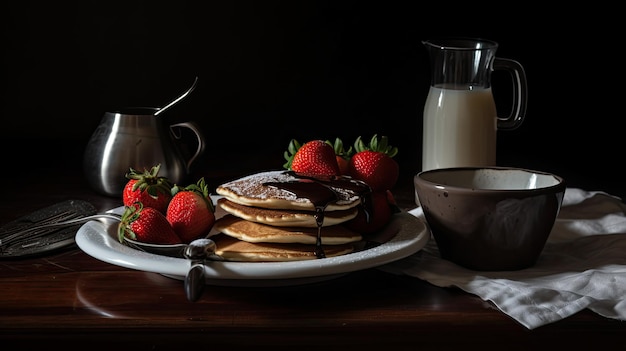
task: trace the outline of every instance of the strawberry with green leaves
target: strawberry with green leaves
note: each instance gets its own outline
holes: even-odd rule
[[[393,147],[388,144],[388,139],[385,135],[379,139],[375,134],[367,145],[364,143],[359,135],[354,144],[355,154],[351,157],[348,168],[348,174],[355,179],[363,181],[369,185],[374,192],[389,190],[395,186],[399,176],[399,165],[393,158],[398,152],[397,147]]]
[[[166,218],[176,233],[184,243],[189,243],[194,240],[208,235],[216,220],[214,212],[215,208],[210,196],[208,188],[203,177],[196,184],[192,184],[182,188],[175,186],[172,190],[173,196],[169,203],[166,213]]]
[[[152,207],[145,207],[140,201],[129,206],[125,206],[125,210],[118,225],[118,239],[122,244],[124,241],[124,237],[137,241],[154,244],[180,244],[181,240],[175,232],[163,213]]]
[[[125,175],[128,180],[123,190],[122,198],[124,206],[130,206],[137,202],[141,202],[144,207],[152,207],[165,214],[168,204],[172,197],[171,192],[171,182],[165,177],[158,175],[160,168],[160,163],[150,169],[143,172],[139,172],[132,168]]]
[[[333,176],[341,174],[337,161],[335,151],[332,145],[322,140],[312,140],[301,145],[297,140],[292,139],[284,156],[287,161],[284,165],[284,168],[295,171],[297,173],[318,176]]]

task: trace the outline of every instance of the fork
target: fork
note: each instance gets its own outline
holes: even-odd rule
[[[0,230],[0,249],[14,242],[24,234],[29,232],[32,230],[36,231],[36,230],[44,228],[54,223],[73,219],[80,215],[74,211],[64,211],[53,215],[39,219],[31,220],[33,219],[22,220],[11,228]]]
[[[42,224],[54,223],[54,222],[67,220],[73,218],[78,214],[72,211],[64,211],[51,216],[42,218],[37,220],[20,220],[20,223],[18,225],[14,225],[13,228],[8,229],[0,230],[0,240],[22,230],[26,225],[31,224],[44,225]]]
[[[38,224],[34,226],[7,231],[11,234],[1,237],[0,240],[0,249],[3,249],[8,246],[21,241],[25,241],[45,236],[54,232],[60,227],[64,227],[87,222],[94,219],[112,219],[120,221],[122,216],[112,213],[104,213],[75,218],[81,214],[64,212],[52,217],[47,218],[43,221],[37,222]],[[63,220],[54,222],[54,219],[62,218]]]

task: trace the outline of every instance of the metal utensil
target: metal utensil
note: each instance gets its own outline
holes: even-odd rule
[[[199,239],[190,243],[184,251],[184,256],[191,261],[191,267],[185,279],[185,292],[189,301],[196,301],[202,294],[206,285],[204,271],[204,264],[206,259],[215,254],[216,245],[214,241],[210,239]]]
[[[76,232],[83,218],[93,215],[97,212],[95,207],[87,201],[71,199],[38,210],[5,224],[0,227],[0,258],[12,258],[38,255],[73,245]]]
[[[20,229],[7,236],[0,240],[0,245],[7,245],[16,240],[22,240],[27,238],[31,238],[43,235],[45,235],[47,229],[69,226],[82,223],[85,223],[91,220],[98,219],[107,219],[120,220],[122,216],[112,213],[106,213],[90,215],[71,219],[66,219],[80,215],[69,213],[64,217],[66,220],[48,222]]]
[[[165,245],[144,243],[134,240],[128,238],[124,238],[126,243],[129,246],[142,251],[155,254],[178,258],[184,258],[190,260],[190,268],[185,278],[184,283],[185,292],[189,301],[196,301],[202,294],[206,284],[204,270],[204,265],[207,260],[216,261],[224,260],[221,257],[215,254],[216,245],[214,241],[208,238],[197,239],[188,244],[175,244]]]
[[[198,77],[195,77],[195,79],[191,87],[181,95],[177,98],[171,102],[154,113],[155,116],[157,116],[174,105],[180,101],[188,95],[194,90],[196,86],[198,81]]]

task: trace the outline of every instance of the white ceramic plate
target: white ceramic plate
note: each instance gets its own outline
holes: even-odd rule
[[[404,212],[394,215],[382,236],[393,237],[389,240],[376,247],[336,257],[290,262],[230,262],[206,261],[205,274],[208,285],[253,286],[274,286],[304,284],[334,278],[355,271],[375,267],[407,257],[423,248],[430,238],[430,233],[423,221],[408,213]],[[121,244],[117,239],[117,222],[106,220],[86,222],[76,233],[76,242],[80,249],[95,258],[108,263],[132,269],[158,273],[173,278],[183,280],[190,267],[190,261],[182,258],[175,258],[143,252]],[[123,213],[123,206],[110,211],[117,213]],[[217,217],[224,214],[216,212]]]

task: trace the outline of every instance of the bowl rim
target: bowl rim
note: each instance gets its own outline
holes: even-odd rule
[[[426,170],[418,172],[414,177],[414,182],[420,182],[423,184],[433,187],[445,187],[445,189],[453,189],[461,191],[479,191],[492,193],[515,192],[541,192],[557,190],[560,188],[565,189],[566,185],[563,177],[551,172],[537,170],[529,168],[508,166],[461,166],[457,167],[446,167]],[[475,188],[466,187],[439,183],[428,180],[422,177],[423,174],[457,171],[476,171],[478,170],[512,171],[519,171],[538,174],[552,177],[556,179],[557,183],[553,185],[529,189],[497,189]]]

